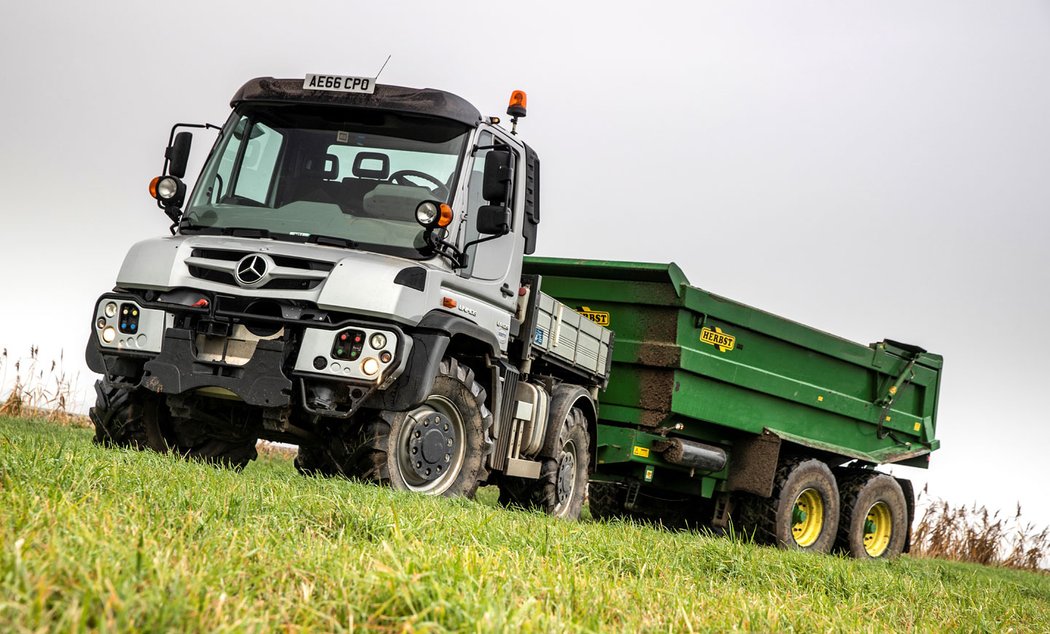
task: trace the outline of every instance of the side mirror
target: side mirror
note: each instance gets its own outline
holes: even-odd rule
[[[476,227],[479,234],[484,235],[488,235],[501,236],[510,233],[511,214],[509,208],[498,205],[488,205],[479,207],[478,211]]]
[[[176,134],[172,143],[165,151],[165,157],[168,162],[168,173],[173,176],[180,179],[185,176],[186,169],[192,141],[192,133],[188,132],[181,132]]]
[[[508,151],[494,150],[489,152],[485,158],[485,162],[482,187],[482,198],[493,205],[506,205],[509,201],[513,174],[512,165],[512,154]]]

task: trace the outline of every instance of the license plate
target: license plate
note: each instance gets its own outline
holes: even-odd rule
[[[375,89],[375,78],[347,76],[340,76],[308,74],[304,81],[303,90],[318,90],[351,93],[373,94]]]

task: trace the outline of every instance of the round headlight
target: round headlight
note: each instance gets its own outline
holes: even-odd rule
[[[386,337],[381,333],[376,333],[371,336],[370,340],[370,344],[373,349],[377,350],[381,350],[385,347],[386,343]]]
[[[164,200],[171,200],[178,192],[178,183],[176,179],[172,177],[162,177],[157,182],[156,186],[157,198]]]
[[[373,357],[368,357],[361,362],[361,371],[367,376],[373,376],[378,373],[380,366],[379,361]]]
[[[118,308],[116,303],[110,302],[104,308],[104,313],[107,317],[111,318],[115,316],[117,312]]]
[[[112,327],[108,327],[103,330],[102,334],[102,338],[104,342],[108,344],[113,342],[116,337],[116,330]]]
[[[434,202],[426,201],[418,204],[416,211],[416,218],[418,223],[424,226],[432,226],[438,218],[439,210],[438,206]]]

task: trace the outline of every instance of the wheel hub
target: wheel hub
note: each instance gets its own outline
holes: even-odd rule
[[[822,532],[824,523],[823,519],[824,507],[823,500],[815,489],[807,488],[800,493],[796,499],[792,511],[792,536],[797,544],[804,549],[811,546],[816,542]]]
[[[870,507],[865,518],[863,528],[864,533],[862,539],[865,552],[871,557],[876,558],[881,556],[887,551],[892,534],[892,515],[887,503],[880,501]]]
[[[557,506],[560,507],[570,500],[574,492],[576,485],[576,469],[577,465],[575,451],[575,445],[571,441],[566,444],[559,457],[555,492],[557,499]]]
[[[422,416],[410,419],[407,430],[408,438],[408,465],[412,472],[423,482],[431,482],[441,477],[449,468],[453,456],[456,452],[458,440],[456,429],[447,416],[435,411],[431,411]]]

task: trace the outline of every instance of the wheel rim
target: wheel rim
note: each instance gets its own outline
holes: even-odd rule
[[[892,535],[892,515],[889,508],[885,503],[880,501],[871,506],[867,512],[864,524],[863,544],[866,553],[873,558],[881,556],[888,548]]]
[[[565,445],[559,455],[557,477],[555,485],[556,501],[553,515],[560,515],[566,510],[576,491],[577,485],[577,452],[575,443],[570,439]]]
[[[464,429],[463,417],[456,406],[444,396],[432,395],[422,406],[408,413],[399,433],[395,450],[400,474],[407,488],[414,491],[437,495],[448,489],[456,480],[463,466],[465,454]]]
[[[824,525],[824,507],[823,500],[817,490],[812,488],[807,488],[800,493],[794,503],[792,511],[792,525],[791,529],[793,538],[797,545],[804,548],[812,546],[820,536]]]

